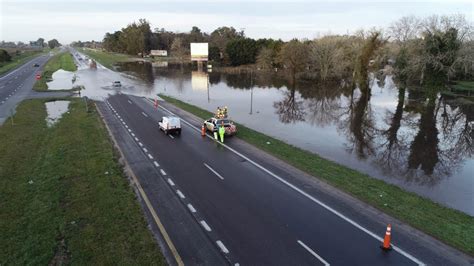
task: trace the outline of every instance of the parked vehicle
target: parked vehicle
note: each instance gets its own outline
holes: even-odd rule
[[[205,123],[203,125],[207,131],[213,132],[217,132],[218,128],[218,126],[223,125],[225,129],[225,135],[227,136],[231,136],[236,134],[237,133],[237,129],[235,124],[230,120],[226,118],[221,119],[219,118],[213,117],[203,122]]]
[[[113,87],[121,87],[122,85],[120,81],[114,81],[112,84]]]
[[[160,131],[161,130],[166,134],[170,134],[177,133],[179,136],[181,133],[181,125],[180,120],[178,117],[168,116],[164,116],[158,124],[159,124]]]
[[[41,66],[37,63],[33,64],[33,67],[37,67]]]

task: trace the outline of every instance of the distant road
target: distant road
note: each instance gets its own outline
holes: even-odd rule
[[[147,165],[155,171],[143,171],[138,176],[139,181],[144,183],[144,190],[159,208],[161,201],[153,196],[159,190],[163,191],[163,186],[180,201],[188,213],[208,236],[210,242],[231,264],[254,265],[376,265],[457,264],[465,258],[457,260],[456,252],[441,247],[437,250],[436,242],[421,236],[395,225],[392,232],[396,247],[391,252],[384,252],[379,247],[385,232],[386,223],[379,221],[388,218],[379,213],[361,209],[359,213],[354,211],[361,206],[349,206],[316,187],[314,182],[301,179],[274,161],[264,160],[253,152],[241,150],[238,140],[228,138],[224,147],[208,137],[201,137],[199,133],[200,123],[182,113],[178,114],[183,118],[181,136],[168,136],[158,130],[158,122],[162,116],[171,114],[165,109],[154,110],[151,102],[144,98],[120,94],[111,97],[106,103],[98,103],[100,109],[106,116],[106,121],[113,129],[114,134],[126,148],[125,153],[133,153],[133,164]],[[179,238],[171,227],[170,237],[179,242]],[[190,253],[177,243],[178,252]],[[132,152],[138,148],[139,154]],[[191,261],[185,257],[185,263]],[[190,242],[194,235],[189,235]]]
[[[60,96],[66,96],[70,93],[59,92],[36,94],[32,89],[35,82],[35,75],[41,71],[44,64],[48,61],[49,57],[48,55],[41,55],[30,60],[19,67],[1,76],[0,77],[0,125],[2,125],[6,119],[14,113],[17,105],[26,98],[32,97],[37,98],[37,97]],[[34,67],[34,63],[39,64],[39,67]]]

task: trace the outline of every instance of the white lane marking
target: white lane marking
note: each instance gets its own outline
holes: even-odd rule
[[[148,117],[148,115],[146,113],[142,112],[141,112],[143,116]]]
[[[176,191],[176,192],[179,196],[180,198],[184,199],[185,197],[183,193],[179,190]]]
[[[196,211],[196,210],[191,204],[187,204],[188,209],[193,213],[197,212]]]
[[[132,130],[130,129],[127,130],[130,132],[132,132]]]
[[[174,182],[169,178],[167,179],[168,183],[172,186],[175,186]]]
[[[217,176],[222,180],[224,180],[224,178],[216,171],[208,165],[205,163],[204,164],[205,168],[206,167]]]
[[[144,145],[140,142],[137,143],[142,147]]]
[[[330,264],[315,252],[301,241],[299,240],[296,242],[299,244],[310,253],[326,266],[329,266]]]
[[[135,139],[134,137],[135,141],[137,141],[138,143],[139,139],[135,137]]]
[[[133,103],[129,100],[128,99],[129,104],[131,104]]]
[[[209,225],[203,220],[201,220],[200,223],[204,228],[205,230],[209,232],[212,231]]]
[[[142,148],[145,153],[148,153],[148,150],[146,148]]]
[[[154,163],[155,167],[159,167],[159,165],[156,161],[152,162]]]
[[[134,137],[135,137],[135,134],[133,133],[130,134]]]
[[[153,156],[151,154],[147,154],[149,158],[149,159],[153,160]]]
[[[223,252],[227,254],[230,252],[228,250],[223,243],[219,240],[215,242],[217,243],[217,244],[222,251]]]
[[[173,139],[175,138],[171,135],[167,135],[172,139]]]
[[[162,169],[160,169],[160,171],[162,175],[166,175],[166,172]]]
[[[128,129],[128,125],[126,124],[124,124],[127,129]]]
[[[301,194],[312,201],[326,209],[347,222],[381,242],[383,241],[383,238],[377,235],[356,222],[324,203],[305,192],[289,182],[280,177],[264,167],[237,151],[225,144],[220,142],[216,142],[218,143],[240,157],[246,160],[255,166],[268,174],[289,187]],[[408,258],[414,262],[419,265],[426,265],[418,259],[403,250],[397,246],[392,244],[392,248],[396,251]],[[181,118],[183,122],[195,130],[195,131],[200,132],[200,129],[185,120]],[[173,115],[179,117],[175,114],[164,107],[160,105],[159,107],[164,110]],[[209,139],[213,140],[212,136],[206,135]],[[154,103],[148,99],[149,103],[152,104]]]

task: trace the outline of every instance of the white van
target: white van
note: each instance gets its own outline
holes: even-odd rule
[[[159,128],[166,134],[173,133],[177,133],[179,136],[181,132],[181,125],[180,120],[178,117],[168,116],[164,116],[159,123]]]

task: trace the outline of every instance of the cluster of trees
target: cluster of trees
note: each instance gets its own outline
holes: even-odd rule
[[[104,50],[137,55],[146,55],[153,49],[167,50],[174,57],[182,61],[189,58],[190,42],[209,42],[209,59],[217,64],[235,66],[253,64],[262,70],[284,69],[294,79],[298,77],[325,80],[342,78],[359,83],[366,83],[369,70],[378,70],[388,64],[392,64],[399,79],[405,81],[422,83],[427,80],[445,81],[454,78],[473,78],[473,62],[474,48],[472,26],[462,15],[454,16],[433,16],[422,19],[413,16],[401,18],[385,30],[359,31],[350,35],[330,35],[312,40],[292,40],[287,42],[271,39],[254,39],[246,37],[244,32],[231,27],[220,27],[208,34],[194,26],[189,33],[175,33],[157,28],[152,31],[148,21],[141,19],[116,32],[106,34],[102,42]]]
[[[11,57],[9,53],[5,50],[4,49],[0,49],[0,64],[3,63],[11,61]]]

